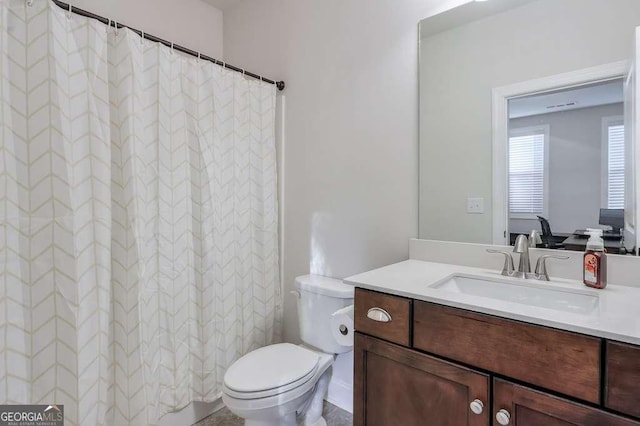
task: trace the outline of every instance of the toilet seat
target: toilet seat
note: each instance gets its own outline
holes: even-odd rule
[[[237,360],[228,370],[224,378],[224,392],[231,397],[239,399],[254,399],[265,398],[287,392],[305,385],[315,376],[319,366],[320,357],[318,353],[305,348],[288,343],[267,346],[253,351]]]

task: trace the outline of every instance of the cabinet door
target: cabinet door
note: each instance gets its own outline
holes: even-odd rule
[[[507,425],[528,426],[567,426],[571,425],[590,426],[638,426],[640,423],[584,405],[576,403],[542,392],[499,379],[494,379],[493,402],[493,426]]]
[[[607,341],[606,361],[605,406],[611,409],[640,418],[640,347],[626,344]]]
[[[488,426],[490,406],[488,402],[489,376],[469,369],[425,355],[409,349],[357,333],[355,337],[354,358],[355,377],[354,384],[354,426],[387,426],[391,425],[414,426],[437,425],[458,426]],[[472,412],[472,406],[479,414]]]

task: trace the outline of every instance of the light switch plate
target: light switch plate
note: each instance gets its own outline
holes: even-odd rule
[[[468,198],[467,201],[467,213],[472,214],[483,214],[484,212],[484,198]]]

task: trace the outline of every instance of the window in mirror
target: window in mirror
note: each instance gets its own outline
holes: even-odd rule
[[[511,218],[524,219],[536,219],[537,215],[547,216],[547,200],[548,196],[546,188],[548,179],[546,156],[549,130],[548,126],[541,126],[511,130],[508,147],[509,159],[509,210]]]
[[[607,188],[606,201],[603,205],[603,208],[612,209],[623,209],[625,205],[625,151],[624,126],[622,117],[608,117],[603,120],[606,139],[603,143],[607,151],[606,155],[607,161],[604,176],[606,180],[602,187]]]

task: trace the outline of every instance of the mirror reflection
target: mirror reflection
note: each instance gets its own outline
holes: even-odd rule
[[[625,195],[625,159],[623,79],[608,81],[515,98],[508,101],[508,140],[507,144],[508,190],[508,227],[511,245],[518,234],[529,234],[539,247],[584,251],[587,238],[586,229],[603,227],[607,251],[618,254],[623,248]]]
[[[420,22],[420,167],[419,238],[480,243],[509,244],[515,234],[541,234],[537,245],[561,249],[582,249],[584,229],[593,227],[608,229],[607,241],[609,252],[629,252],[637,245],[635,228],[638,212],[636,201],[635,137],[630,137],[636,127],[627,111],[635,104],[635,56],[636,27],[640,26],[640,1],[630,0],[492,0],[485,2],[472,2]],[[547,88],[527,90],[541,80],[550,82]],[[512,92],[500,92],[504,87],[512,88]],[[578,76],[574,82],[566,75]]]

